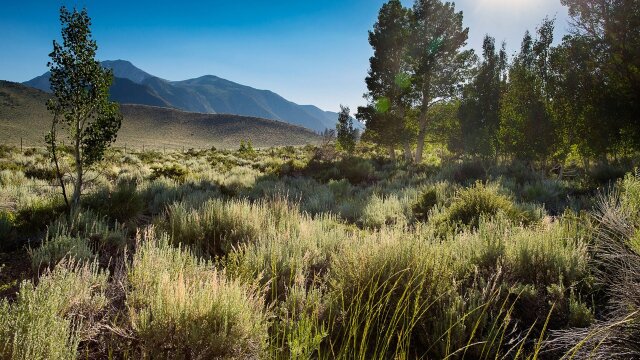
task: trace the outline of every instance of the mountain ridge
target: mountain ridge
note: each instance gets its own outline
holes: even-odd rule
[[[169,148],[209,148],[213,146],[220,148],[237,148],[241,141],[251,141],[254,146],[261,147],[310,144],[318,141],[320,137],[309,129],[275,120],[229,114],[194,113],[162,106],[154,106],[134,104],[121,104],[120,109],[124,117],[121,130],[119,131],[116,146],[131,145],[142,147],[161,149],[165,146]],[[44,135],[51,125],[51,114],[46,108],[46,102],[50,95],[40,90],[17,83],[0,80],[0,143],[8,145],[19,145],[23,139],[27,146],[44,146]]]
[[[176,81],[171,81],[154,76],[138,68],[127,60],[106,60],[101,63],[106,68],[113,70],[115,79],[110,92],[112,100],[124,104],[134,104],[169,107],[190,112],[216,114],[229,114],[262,118],[286,122],[295,125],[299,125],[317,132],[334,128],[338,117],[337,113],[323,110],[313,105],[299,105],[270,90],[258,89],[231,81],[214,75],[205,75],[195,78]],[[50,93],[49,72],[22,83]]]

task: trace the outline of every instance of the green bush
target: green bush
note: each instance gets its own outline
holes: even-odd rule
[[[353,184],[360,184],[369,181],[373,180],[374,176],[374,171],[375,169],[373,164],[370,160],[352,157],[344,159],[338,164],[338,168],[341,176],[346,179]]]
[[[151,166],[152,173],[151,180],[154,180],[163,177],[179,182],[185,182],[188,172],[186,168],[180,165],[176,164],[172,164],[168,166]]]
[[[509,196],[500,193],[498,187],[494,185],[485,185],[478,181],[474,186],[460,189],[456,194],[450,205],[442,210],[436,217],[435,222],[440,228],[441,233],[446,233],[455,228],[467,228],[476,229],[482,218],[493,218],[500,214],[502,214],[513,223],[527,225],[539,220],[542,216],[539,210],[515,204]]]
[[[433,186],[423,191],[418,200],[413,206],[414,217],[420,221],[425,221],[427,220],[432,209],[436,207],[439,203],[438,198],[437,191]]]
[[[148,232],[138,241],[141,245],[134,257],[128,275],[130,286],[126,301],[132,328],[139,340],[143,357],[218,359],[260,358],[265,351],[267,335],[267,319],[263,309],[263,301],[255,289],[227,278],[224,272],[216,271],[209,263],[198,261],[189,251],[171,247],[165,235],[157,241],[154,234]]]

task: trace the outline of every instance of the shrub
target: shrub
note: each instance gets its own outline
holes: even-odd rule
[[[510,197],[499,193],[499,189],[494,185],[487,185],[477,182],[474,186],[467,188],[460,189],[456,194],[450,205],[437,215],[434,223],[440,227],[441,233],[445,233],[455,228],[460,226],[473,229],[477,228],[481,218],[491,218],[495,217],[499,214],[503,214],[509,220],[516,224],[528,225],[540,219],[542,214],[534,208],[527,208],[523,206],[515,204]]]
[[[16,218],[15,214],[11,212],[7,212],[0,210],[0,250],[4,250],[12,248],[15,244],[16,237],[15,224]]]
[[[47,238],[40,247],[31,251],[31,256],[32,268],[36,271],[43,267],[50,268],[65,258],[72,259],[76,262],[83,263],[92,259],[94,255],[86,240],[81,238],[73,237],[66,235],[59,235],[51,238]]]
[[[59,198],[40,198],[27,206],[18,210],[16,220],[17,225],[20,233],[27,234],[32,234],[45,229],[47,225],[57,219],[60,215],[64,213],[65,207],[63,201]]]
[[[446,182],[441,182],[436,184],[426,187],[418,197],[418,200],[413,204],[412,208],[413,214],[416,220],[426,222],[428,219],[432,210],[438,206],[446,205],[447,201],[455,195],[455,187]]]
[[[190,209],[183,203],[171,205],[167,211],[167,219],[165,227],[174,242],[192,245],[206,253],[214,256],[226,254],[240,244],[267,238],[271,236],[281,236],[296,230],[299,220],[299,215],[284,201],[251,203],[239,200],[223,201],[216,199],[208,201],[194,209]]]
[[[372,180],[374,175],[374,166],[370,160],[352,157],[344,159],[338,164],[338,168],[342,177],[348,180],[353,184],[359,184],[368,181]]]
[[[122,181],[117,184],[114,190],[103,189],[88,196],[83,200],[84,205],[98,213],[106,216],[110,219],[120,222],[124,222],[138,218],[142,214],[144,207],[144,203],[142,197],[137,190],[136,183]]]
[[[458,183],[463,184],[480,180],[484,182],[487,178],[487,173],[482,163],[478,159],[473,161],[466,161],[444,167],[441,171],[439,177],[444,180],[449,180]]]
[[[142,356],[170,358],[213,358],[220,359],[259,358],[264,352],[267,334],[266,316],[263,312],[263,301],[255,289],[227,278],[225,274],[212,268],[211,264],[197,260],[191,253],[183,249],[170,247],[166,235],[157,240],[152,232],[147,232],[139,241],[141,245],[134,257],[129,273],[130,289],[126,300],[130,316],[132,329],[140,340]]]
[[[154,180],[163,177],[179,182],[185,182],[188,172],[186,168],[180,165],[176,164],[172,164],[168,166],[159,166],[155,165],[151,167],[152,173],[151,180]]]
[[[615,165],[607,163],[600,163],[594,167],[590,170],[589,175],[592,181],[597,185],[605,185],[616,182],[615,181],[624,177],[626,173],[625,169]]]
[[[35,166],[29,166],[25,168],[24,173],[28,178],[33,178],[48,181],[53,181],[57,179],[57,174],[55,170],[52,166],[39,166],[33,165]]]
[[[408,223],[408,220],[403,205],[396,195],[392,195],[385,197],[375,194],[370,197],[363,210],[360,221],[365,227],[374,228],[380,228],[386,225],[402,225]]]
[[[418,200],[414,205],[412,209],[413,209],[414,215],[416,219],[422,221],[427,221],[430,211],[438,205],[438,201],[437,190],[433,187],[431,187],[423,191]]]
[[[92,327],[95,323],[98,315],[108,303],[105,294],[107,274],[99,271],[95,265],[76,265],[72,263],[63,263],[54,270],[43,275],[36,286],[26,281],[22,283],[16,300],[11,304],[5,299],[0,299],[0,359],[27,359],[42,360],[57,359],[64,360],[77,358],[79,341],[88,340],[92,334]]]

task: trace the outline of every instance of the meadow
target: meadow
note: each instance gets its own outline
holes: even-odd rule
[[[0,315],[0,358],[21,359],[119,358],[246,359],[481,359],[632,358],[639,355],[640,312],[640,181],[631,164],[620,162],[586,168],[576,165],[566,168],[561,179],[550,170],[539,171],[519,162],[455,158],[433,151],[421,166],[391,161],[361,142],[354,158],[342,155],[329,146],[288,147],[257,149],[244,145],[238,150],[139,151],[110,149],[100,166],[88,175],[81,208],[67,215],[46,150],[0,147]]]

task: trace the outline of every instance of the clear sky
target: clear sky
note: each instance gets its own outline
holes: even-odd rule
[[[20,82],[28,80],[45,72],[52,39],[59,38],[58,10],[61,5],[86,7],[93,20],[93,31],[99,47],[99,60],[125,59],[149,73],[170,80],[181,80],[210,74],[261,89],[269,89],[299,104],[314,104],[326,110],[337,110],[340,103],[356,108],[363,103],[364,81],[372,52],[367,41],[367,32],[373,25],[383,0],[236,0],[182,1],[114,0],[106,1],[0,0],[0,79]],[[567,12],[558,0],[458,0],[455,7],[464,11],[466,26],[470,27],[469,46],[478,50],[486,33],[507,42],[510,52],[516,51],[525,29],[533,30],[546,15],[557,18],[557,39],[567,30]],[[409,7],[413,0],[402,0]]]

